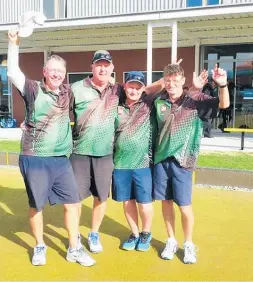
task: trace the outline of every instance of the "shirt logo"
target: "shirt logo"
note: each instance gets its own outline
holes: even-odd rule
[[[162,105],[160,110],[161,110],[162,113],[166,111],[167,109],[168,108],[164,105]]]
[[[123,107],[119,106],[118,107],[118,113],[119,115],[123,114]]]

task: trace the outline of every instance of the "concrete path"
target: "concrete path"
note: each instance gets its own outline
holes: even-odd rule
[[[213,130],[212,132],[213,138],[202,138],[201,143],[201,152],[208,151],[219,151],[226,152],[231,151],[235,152],[248,152],[253,153],[253,134],[247,133],[245,133],[244,147],[244,151],[241,151],[241,133],[223,133],[219,130]]]

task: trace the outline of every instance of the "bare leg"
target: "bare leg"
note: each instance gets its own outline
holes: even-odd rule
[[[36,245],[40,244],[44,244],[43,235],[43,216],[42,211],[38,212],[37,209],[33,208],[29,208],[28,215],[31,228],[33,235],[36,241]]]
[[[94,232],[98,232],[105,214],[107,202],[106,201],[102,202],[101,203],[97,197],[94,197],[93,207],[92,216],[92,226],[91,231]]]
[[[179,207],[181,212],[181,220],[184,234],[185,238],[185,242],[186,241],[192,242],[192,238],[194,222],[194,217],[192,207],[192,205],[188,205],[190,206],[183,206]]]
[[[163,200],[162,203],[162,211],[167,232],[169,237],[174,238],[175,236],[175,213],[173,204],[173,200]]]
[[[138,219],[138,212],[136,202],[135,200],[131,200],[123,202],[123,205],[125,216],[127,220],[129,225],[132,232],[135,236],[135,237],[139,237]]]
[[[142,231],[147,232],[151,232],[152,221],[153,217],[153,207],[152,203],[148,203],[144,204],[138,204],[139,210],[140,215],[142,223]]]
[[[79,225],[78,208],[78,204],[64,204],[64,219],[66,228],[68,233],[69,241],[69,246],[72,250],[73,249],[77,247],[77,241]]]

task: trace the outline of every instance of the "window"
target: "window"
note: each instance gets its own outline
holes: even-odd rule
[[[7,72],[7,56],[5,55],[0,55],[0,114],[1,116],[2,112],[5,112],[5,114],[11,114],[12,108],[12,103],[11,88],[10,83],[8,79]]]
[[[70,84],[74,83],[74,82],[82,80],[92,74],[92,72],[72,72],[67,74],[67,82]],[[113,72],[112,75],[112,77],[116,78],[115,72]]]
[[[187,0],[187,7],[203,6],[202,5],[202,0]]]
[[[66,2],[65,0],[43,0],[43,9],[45,16],[49,19],[61,18],[65,18],[66,16],[65,14],[66,10],[66,6],[65,8]]]
[[[158,80],[163,77],[163,71],[153,71],[152,74],[152,82],[154,82]],[[145,71],[140,71],[144,74],[145,80],[145,85],[147,82],[147,72]],[[123,81],[124,83],[127,76],[128,72],[123,72]]]
[[[219,4],[219,0],[208,0],[208,5],[218,5]]]
[[[203,6],[203,0],[187,0],[187,7]],[[218,5],[220,1],[218,0],[207,0],[207,5]]]

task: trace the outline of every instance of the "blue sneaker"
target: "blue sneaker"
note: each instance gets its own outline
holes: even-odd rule
[[[136,250],[139,251],[148,251],[150,247],[150,242],[152,238],[152,236],[151,232],[141,232],[140,234],[140,238],[138,243],[136,247]]]
[[[139,238],[141,237],[136,237],[132,234],[131,234],[127,241],[125,241],[122,245],[122,249],[130,251],[135,249],[139,241]]]
[[[100,240],[99,233],[95,232],[90,232],[88,236],[88,243],[90,251],[90,252],[95,253],[99,253],[103,251],[103,247],[100,242]]]

